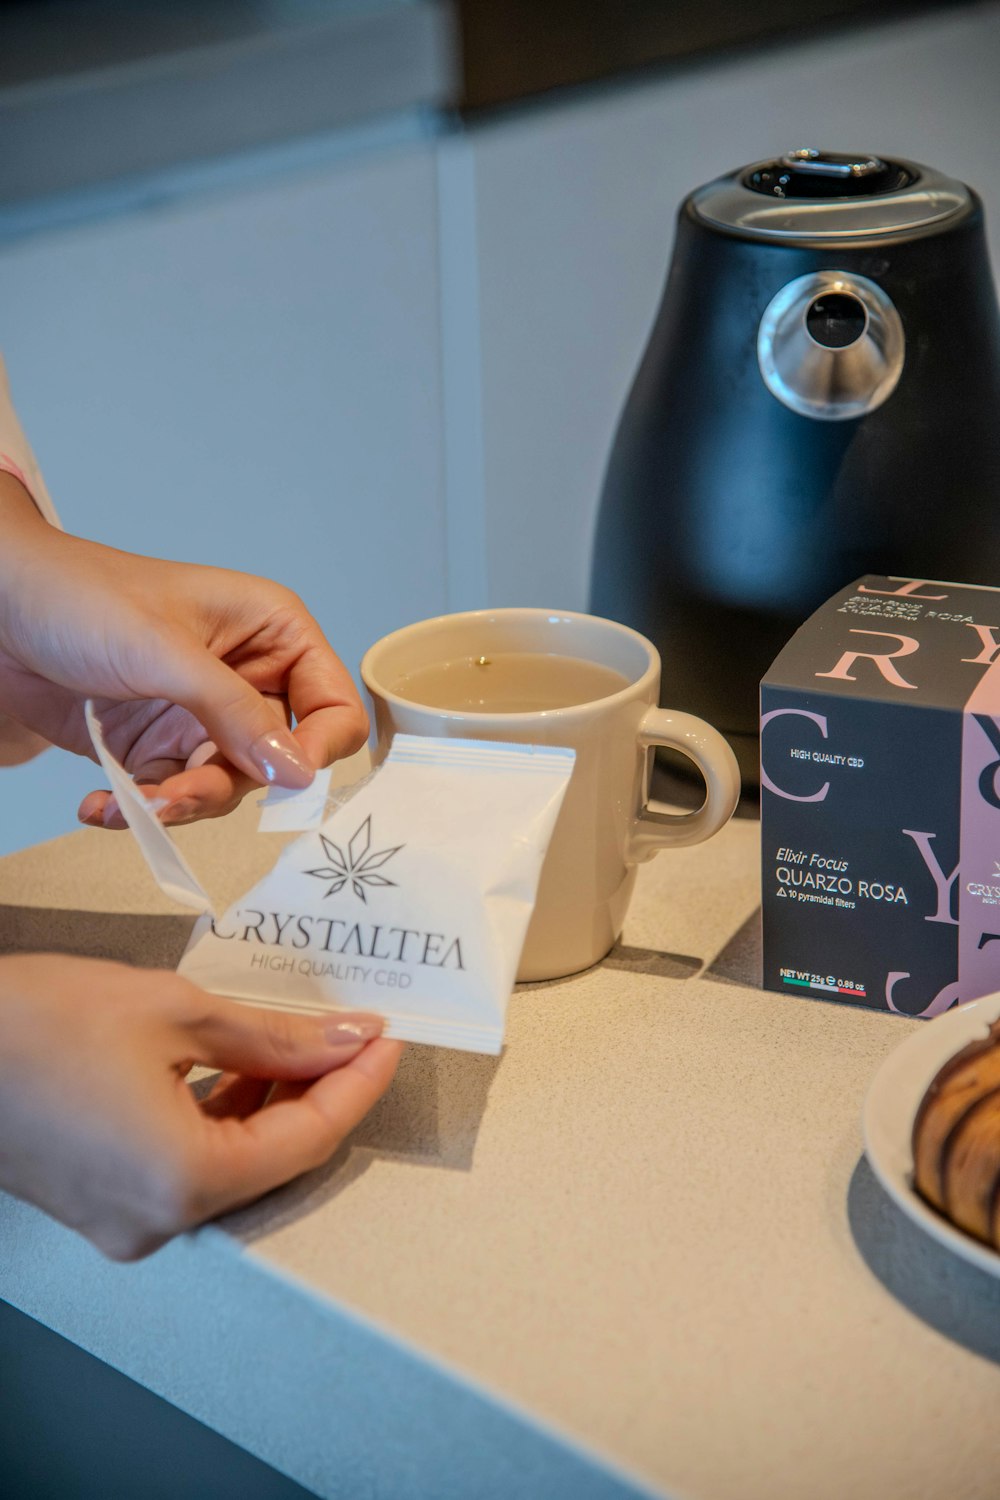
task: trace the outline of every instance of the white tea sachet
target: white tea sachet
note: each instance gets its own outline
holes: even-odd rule
[[[312,783],[304,788],[289,789],[271,785],[260,807],[258,831],[271,833],[299,831],[320,826],[329,810],[331,778],[333,767],[317,772]]]
[[[567,749],[397,735],[385,763],[318,827],[287,845],[271,871],[219,918],[200,917],[178,971],[207,990],[253,1003],[303,1012],[361,1008],[385,1015],[389,1037],[489,1053],[501,1051],[506,1011],[537,889],[539,873],[576,757]]]
[[[202,913],[212,913],[210,899],[181,853],[157,817],[157,803],[146,798],[138,788],[130,775],[111,753],[105,742],[102,728],[92,701],[88,699],[85,704],[85,719],[95,752],[109,780],[121,813],[136,839],[150,869],[162,890],[177,902]]]

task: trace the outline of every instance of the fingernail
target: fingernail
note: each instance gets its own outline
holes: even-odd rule
[[[104,805],[101,815],[101,821],[104,827],[108,827],[112,819],[120,815],[119,807],[115,798],[111,796]]]
[[[175,802],[165,806],[160,814],[161,823],[172,825],[188,821],[197,816],[199,809],[199,805],[196,800],[189,798],[181,798]]]
[[[343,1019],[327,1023],[324,1028],[325,1039],[332,1045],[347,1045],[370,1040],[382,1034],[384,1023],[382,1019],[377,1017],[369,1017],[349,1020]]]
[[[266,782],[289,788],[300,788],[310,785],[316,773],[303,754],[294,738],[288,731],[277,729],[261,736],[250,749],[251,758]]]

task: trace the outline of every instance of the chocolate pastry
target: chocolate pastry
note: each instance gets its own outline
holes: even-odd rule
[[[917,1111],[912,1134],[915,1185],[919,1193],[957,1226],[994,1247],[1000,1249],[1000,1019],[991,1026],[988,1036],[965,1046],[944,1065],[932,1081]]]

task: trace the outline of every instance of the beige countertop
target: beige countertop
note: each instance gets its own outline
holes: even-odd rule
[[[758,824],[742,819],[707,845],[662,856],[642,869],[622,944],[602,965],[570,980],[522,988],[513,996],[501,1059],[410,1047],[391,1092],[328,1166],[135,1267],[109,1266],[75,1236],[11,1199],[0,1199],[0,1295],[101,1356],[323,1495],[664,1495],[723,1500],[995,1496],[1000,1478],[995,1412],[1000,1390],[1000,1281],[960,1261],[909,1223],[878,1187],[862,1155],[859,1111],[878,1062],[920,1022],[757,989]],[[0,947],[46,946],[153,962],[175,962],[191,922],[158,893],[127,836],[84,831],[0,861]],[[274,857],[274,836],[257,836],[251,808],[231,819],[181,832],[181,843],[213,895],[231,899]]]

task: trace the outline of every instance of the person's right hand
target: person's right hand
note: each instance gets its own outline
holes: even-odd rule
[[[317,1018],[253,1009],[204,993],[176,974],[70,957],[27,955],[0,959],[0,1186],[82,1233],[113,1259],[130,1260],[152,1252],[172,1235],[249,1201],[326,1159],[389,1087],[403,1044],[379,1038],[381,1019],[349,1012]],[[224,1071],[209,1095],[199,1103],[184,1079],[196,1062]]]
[[[136,556],[68,535],[46,523],[17,479],[0,471],[0,711],[40,739],[95,759],[84,715],[85,701],[94,699],[107,746],[149,795],[160,800],[160,820],[172,824],[225,815],[255,786],[306,787],[319,769],[362,748],[369,725],[356,686],[300,598],[274,582],[227,570]],[[125,828],[125,819],[107,790],[86,796],[77,815],[91,826]]]

